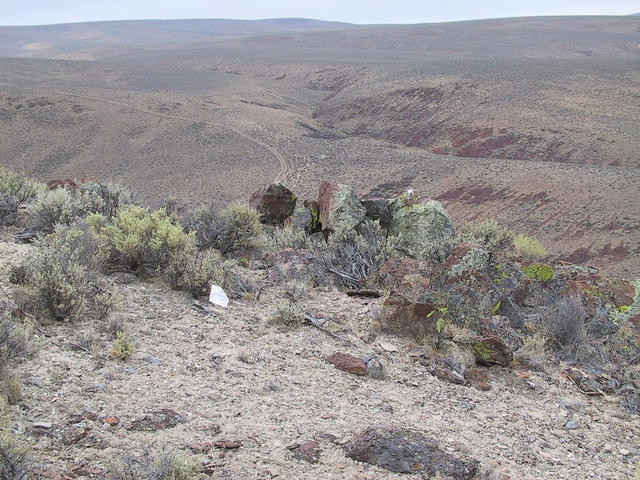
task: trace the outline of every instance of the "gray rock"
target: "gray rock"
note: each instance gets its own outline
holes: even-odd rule
[[[366,369],[367,375],[371,377],[376,379],[380,379],[384,378],[384,367],[380,360],[374,356],[365,360],[366,365]]]

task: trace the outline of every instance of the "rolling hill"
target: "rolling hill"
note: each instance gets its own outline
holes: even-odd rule
[[[191,202],[247,198],[258,185],[278,180],[313,196],[320,181],[331,179],[355,185],[363,196],[390,195],[410,186],[421,194],[442,200],[458,222],[493,217],[517,230],[538,236],[559,259],[595,264],[602,269],[627,276],[640,275],[639,155],[640,81],[639,17],[541,17],[414,25],[349,25],[300,20],[244,22],[208,20],[121,22],[34,27],[0,27],[0,93],[0,161],[41,178],[94,176],[119,180],[143,192],[151,202],[173,193]]]

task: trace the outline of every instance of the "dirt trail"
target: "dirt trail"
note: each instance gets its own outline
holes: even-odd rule
[[[271,153],[279,163],[279,169],[274,179],[274,182],[282,182],[291,175],[291,167],[280,152],[274,147],[249,134],[229,125],[201,118],[191,117],[166,113],[158,112],[134,105],[98,97],[77,94],[69,92],[59,92],[64,95],[82,99],[95,101],[112,105],[131,109],[143,113],[163,118],[193,122],[198,122],[205,123],[211,126],[227,130],[263,148]]]

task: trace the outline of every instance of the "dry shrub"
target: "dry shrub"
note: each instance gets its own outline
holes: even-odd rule
[[[4,303],[0,305],[0,402],[7,402],[11,404],[17,403],[20,399],[20,384],[12,373],[13,366],[30,353],[26,330],[12,317],[8,304]]]
[[[549,317],[548,327],[551,338],[555,344],[561,347],[572,347],[586,342],[587,332],[586,321],[587,315],[580,298],[576,296],[570,296],[568,297],[562,297],[556,301],[555,308],[555,313]]]
[[[379,224],[372,222],[365,222],[360,227],[358,232],[354,231],[335,233],[330,236],[326,245],[315,245],[314,250],[317,255],[316,264],[320,269],[336,277],[343,286],[349,288],[358,288],[363,286],[379,269],[385,258],[385,254],[383,246],[383,238]]]
[[[0,435],[0,479],[5,480],[29,480],[35,478],[36,467],[32,459],[30,458],[29,449],[17,440],[16,435],[4,433]]]
[[[513,240],[513,244],[517,254],[524,259],[528,261],[533,261],[538,260],[546,256],[547,254],[541,242],[533,238],[519,233]]]
[[[199,457],[183,455],[163,447],[158,453],[152,454],[148,447],[143,450],[139,456],[135,456],[128,452],[124,453],[119,460],[110,466],[107,476],[107,480],[195,480],[199,478],[200,462]]]
[[[212,203],[199,205],[192,213],[187,215],[184,222],[186,227],[189,231],[194,233],[195,243],[199,249],[204,250],[219,247],[221,239],[226,227],[226,223]]]
[[[555,313],[548,317],[547,328],[551,344],[557,351],[561,358],[567,361],[597,370],[601,369],[608,362],[601,345],[592,343],[588,336],[588,317],[581,300],[578,296],[559,297],[555,305]]]

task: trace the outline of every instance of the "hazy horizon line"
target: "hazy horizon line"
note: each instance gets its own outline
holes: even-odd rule
[[[251,22],[285,20],[301,20],[359,26],[406,25],[437,24],[498,20],[532,18],[552,18],[575,17],[623,17],[640,16],[640,12],[625,14],[576,14],[554,15],[529,15],[494,17],[489,17],[467,18],[456,20],[450,20],[426,22],[397,22],[375,23],[358,23],[339,20],[332,20],[308,17],[282,17],[260,18],[203,17],[167,18],[139,18],[91,20],[83,20],[67,22],[23,24],[8,24],[0,25],[0,28],[13,27],[17,28],[24,27],[41,27],[104,23],[159,21],[190,21],[197,20],[242,21]]]

